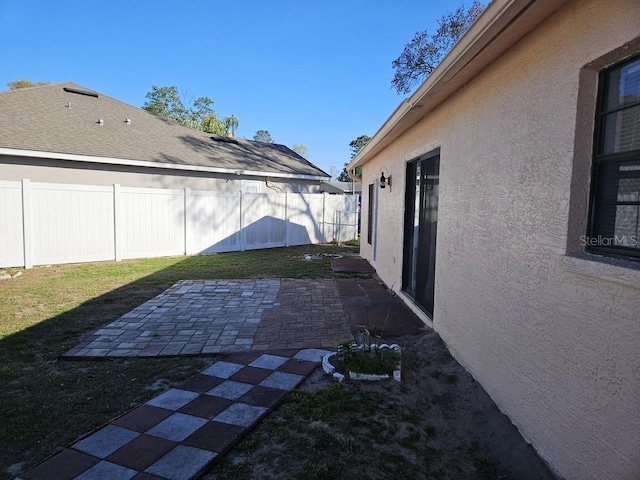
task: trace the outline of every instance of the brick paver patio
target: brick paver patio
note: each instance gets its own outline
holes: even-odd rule
[[[287,348],[303,348],[320,347],[331,348],[352,337],[339,292],[333,279],[252,279],[248,280],[186,280],[178,282],[159,295],[98,330],[65,354],[62,358],[150,357],[182,355],[198,355]]]
[[[279,293],[273,308],[264,311],[255,337],[254,350],[322,347],[335,349],[338,344],[352,338],[349,324],[338,289],[333,279],[308,279],[304,280],[282,280]]]

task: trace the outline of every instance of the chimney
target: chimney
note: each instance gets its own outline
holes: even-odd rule
[[[234,134],[232,129],[228,129],[227,132],[227,137],[232,138],[234,138]]]

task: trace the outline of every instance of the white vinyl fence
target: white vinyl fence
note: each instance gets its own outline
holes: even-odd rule
[[[10,267],[83,262],[235,251],[349,240],[357,237],[357,196],[286,193],[273,194],[251,193],[225,193],[208,191],[132,188],[115,185],[110,187],[29,182],[26,178],[20,182],[0,181],[0,267]]]

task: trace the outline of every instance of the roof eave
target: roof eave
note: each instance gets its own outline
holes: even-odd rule
[[[6,148],[0,147],[0,155],[61,160],[101,164],[120,165],[187,171],[193,171],[222,174],[240,175],[256,177],[290,179],[313,181],[325,181],[329,176],[260,171],[202,166],[197,165],[177,164],[136,160],[63,153],[40,151]]]
[[[569,0],[493,0],[485,10],[436,68],[410,97],[403,100],[366,145],[347,166],[348,171],[365,164],[397,138],[463,86],[559,8]]]

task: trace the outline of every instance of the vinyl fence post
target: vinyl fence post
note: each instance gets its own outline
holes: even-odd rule
[[[239,225],[240,229],[239,234],[240,232],[240,250],[245,252],[245,243],[244,220],[244,194],[241,190],[239,193],[240,199],[240,223]]]
[[[289,219],[289,208],[290,196],[290,192],[286,192],[285,195],[285,213],[284,217],[285,223],[285,247],[289,247],[290,245]]]
[[[353,228],[353,233],[352,237],[347,240],[358,239],[358,227],[357,229],[358,221],[358,198],[355,193],[350,196],[351,200],[351,213],[353,220],[351,225]]]
[[[188,208],[190,192],[190,188],[186,187],[184,189],[184,204],[183,208],[184,212],[184,254],[189,256],[192,252],[190,241],[190,228],[189,221]]]
[[[33,267],[33,248],[32,225],[31,191],[31,184],[29,179],[22,179],[22,208],[23,230],[23,242],[24,262],[24,266],[27,270]]]
[[[115,261],[122,261],[122,231],[121,227],[122,221],[121,216],[122,212],[121,207],[121,184],[114,184],[113,187],[114,215],[113,219],[114,223],[114,257]]]
[[[325,192],[321,195],[323,195],[323,203],[322,224],[322,231],[323,243],[327,243],[326,221],[327,213],[327,201],[329,197],[327,192]]]

